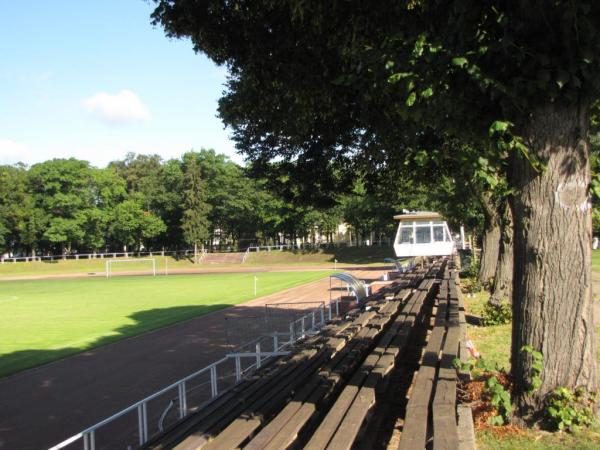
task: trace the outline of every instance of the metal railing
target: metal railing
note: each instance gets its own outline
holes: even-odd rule
[[[130,437],[137,438],[137,445],[142,446],[157,434],[164,431],[166,418],[173,411],[173,406],[177,405],[176,414],[169,426],[174,424],[211,403],[220,395],[229,390],[255,370],[260,369],[266,360],[287,355],[291,352],[284,349],[309,335],[318,333],[319,329],[335,316],[339,315],[339,300],[333,300],[327,305],[323,304],[290,323],[288,332],[274,332],[259,337],[237,348],[223,358],[177,381],[111,416],[53,446],[48,450],[60,450],[78,442],[83,443],[83,450],[97,450],[97,433],[104,427],[113,424],[131,414],[136,415],[137,429],[125,432]],[[149,428],[149,406],[152,400],[163,399],[160,407],[157,406],[154,416],[157,420],[156,432],[152,434]],[[210,387],[208,392],[198,392]],[[170,394],[167,402],[164,397]],[[132,448],[130,443],[126,448]]]
[[[96,259],[100,259],[111,258],[109,259],[124,258],[153,257],[164,256],[175,256],[179,255],[184,256],[189,256],[194,254],[194,249],[189,249],[187,250],[161,251],[142,251],[120,252],[86,253],[81,254],[77,253],[73,254],[55,255],[26,256],[22,257],[4,256],[0,257],[0,263],[10,263],[25,262],[46,261],[73,260]]]

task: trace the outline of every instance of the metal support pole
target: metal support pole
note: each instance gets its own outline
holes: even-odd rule
[[[305,316],[302,316],[301,321],[301,335],[304,335],[305,331]]]
[[[259,341],[256,345],[255,350],[256,348],[256,367],[258,370],[261,366],[261,348],[260,343]]]
[[[236,382],[237,382],[241,381],[242,375],[241,365],[241,361],[239,356],[236,356],[235,359],[235,366],[236,378]]]
[[[312,319],[312,325],[311,330],[314,330],[316,328],[315,317],[315,311],[312,311],[311,315]]]
[[[186,385],[185,381],[183,381],[178,385],[179,397],[179,415],[180,419],[182,419],[186,416],[187,412],[187,406],[186,389]]]
[[[324,325],[325,320],[324,315],[324,305],[322,305],[320,306],[321,326]]]
[[[278,336],[276,331],[273,335],[273,351],[275,351],[275,353],[278,349]]]
[[[328,309],[329,321],[333,320],[332,319],[332,310],[331,299],[330,302],[328,306]]]
[[[212,398],[214,398],[218,395],[217,374],[217,369],[216,365],[212,365],[210,371],[211,390],[211,394]]]
[[[336,299],[335,306],[336,304],[336,315],[339,316],[339,299]]]
[[[148,435],[147,426],[147,410],[146,403],[141,403],[138,407],[138,422],[139,442],[141,447],[147,440]]]
[[[290,325],[290,343],[293,343],[295,339],[294,338],[294,332],[295,322],[291,322]]]

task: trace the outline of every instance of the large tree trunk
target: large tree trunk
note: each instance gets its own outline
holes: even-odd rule
[[[502,210],[501,223],[501,236],[499,244],[499,256],[494,279],[494,286],[492,294],[490,298],[490,303],[498,304],[503,301],[512,301],[513,265],[514,254],[513,249],[513,216],[511,206],[507,200]]]
[[[483,194],[480,199],[484,212],[484,231],[481,256],[480,261],[480,267],[478,277],[478,281],[483,285],[488,284],[495,274],[498,260],[500,239],[501,235],[500,218],[496,208],[487,194]]]
[[[586,139],[588,127],[587,112],[577,108],[549,105],[536,109],[521,132],[531,153],[547,164],[546,169],[539,174],[522,155],[515,155],[512,174],[515,187],[514,210],[515,231],[514,240],[513,326],[511,362],[515,386],[514,394],[518,415],[526,419],[536,419],[542,408],[544,397],[558,386],[573,388],[582,386],[592,391],[597,390],[593,315],[591,289],[591,218],[588,190],[590,179],[589,151]],[[531,395],[527,393],[531,377],[531,357],[520,350],[526,344],[543,353],[542,386]]]

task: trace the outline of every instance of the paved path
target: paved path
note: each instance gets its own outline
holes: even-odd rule
[[[263,314],[265,303],[279,303],[329,300],[329,277],[325,279],[255,300],[96,349],[33,369],[28,370],[0,380],[0,449],[13,450],[45,449],[90,426],[167,385],[221,358],[227,350],[227,335],[224,324],[226,317],[241,317]],[[384,272],[376,269],[353,271],[359,278],[375,280]],[[136,426],[135,417],[131,417],[131,428]]]

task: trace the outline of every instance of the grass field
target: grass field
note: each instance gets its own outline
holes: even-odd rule
[[[204,275],[181,275],[166,277],[115,277],[109,280],[102,278],[90,278],[61,280],[5,281],[0,284],[0,376],[6,375],[121,339],[253,299],[254,276],[258,276],[258,296],[266,295],[328,276],[328,271],[301,271],[296,272],[269,272],[263,273]]]
[[[273,266],[314,266],[333,267],[334,260],[338,261],[338,267],[350,266],[358,264],[363,265],[382,264],[384,258],[394,256],[393,249],[389,247],[339,247],[341,248],[316,251],[272,251],[250,252],[245,264],[221,264],[213,265],[193,264],[191,259],[155,256],[158,271],[164,274],[165,264],[170,271],[183,270],[196,270],[222,268],[235,268]],[[26,262],[13,263],[8,261],[0,265],[0,279],[15,276],[40,276],[66,274],[87,274],[91,273],[100,274],[104,273],[106,260],[100,259],[82,259],[78,260],[65,260]],[[131,262],[130,263],[114,265],[113,271],[128,271],[151,270],[151,262]]]

